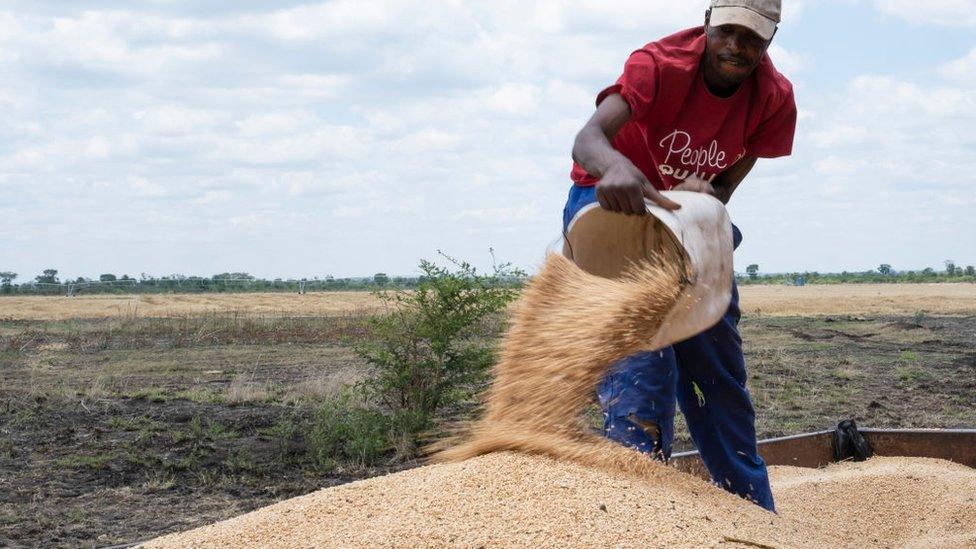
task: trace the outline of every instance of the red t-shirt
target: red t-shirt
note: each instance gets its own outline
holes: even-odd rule
[[[614,138],[613,146],[635,164],[656,188],[666,191],[692,174],[709,181],[745,155],[768,158],[791,154],[797,114],[791,83],[775,69],[768,55],[764,55],[754,72],[730,98],[718,98],[707,89],[700,68],[706,41],[703,26],[683,31],[647,45],[630,56],[618,81],[598,94],[597,105],[610,94],[619,93],[630,106],[631,117]],[[571,178],[578,186],[593,186],[599,181],[574,162]]]

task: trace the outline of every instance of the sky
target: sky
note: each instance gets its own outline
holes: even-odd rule
[[[208,275],[230,271],[282,278],[417,274],[420,258],[438,259],[438,250],[486,269],[494,257],[532,272],[558,243],[575,134],[592,113],[597,92],[617,79],[629,52],[673,32],[701,24],[707,2],[696,0],[535,0],[335,0],[327,2],[213,1],[6,0],[0,10],[0,271],[17,271],[23,283],[50,267],[71,278],[103,274]],[[898,270],[976,264],[976,0],[784,0],[784,20],[769,52],[775,65],[794,83],[799,118],[793,157],[761,161],[735,193],[728,210],[746,238],[735,256],[736,271],[756,262],[763,272],[868,270],[886,262]]]

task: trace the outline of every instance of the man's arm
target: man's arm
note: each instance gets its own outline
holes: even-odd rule
[[[745,156],[713,179],[711,183],[693,176],[676,186],[673,190],[679,190],[697,192],[703,192],[713,195],[725,204],[729,202],[733,192],[758,161],[756,156]]]
[[[631,117],[630,107],[620,94],[611,94],[603,100],[592,117],[576,136],[572,154],[573,159],[592,176],[599,178],[596,188],[597,199],[604,209],[630,214],[642,215],[646,213],[645,197],[669,210],[679,209],[680,205],[666,198],[657,191],[644,175],[629,159],[613,148],[611,140]]]
[[[620,94],[611,94],[601,102],[596,111],[576,136],[572,154],[573,160],[585,169],[587,173],[596,178],[601,178],[612,165],[618,162],[629,160],[613,148],[611,141],[626,122],[630,119],[631,111],[629,106]]]

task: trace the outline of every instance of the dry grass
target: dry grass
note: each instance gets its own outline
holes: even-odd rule
[[[292,384],[282,398],[282,402],[289,405],[321,402],[338,396],[344,388],[351,386],[364,379],[365,373],[363,369],[353,368],[348,368],[326,373],[322,372],[316,373],[302,380]]]
[[[29,320],[60,320],[76,318],[168,317],[204,314],[275,314],[297,316],[319,316],[368,311],[380,307],[381,303],[371,294],[364,292],[326,292],[301,295],[273,293],[145,295],[55,297],[48,296],[0,297],[0,319]],[[740,287],[742,310],[746,315],[789,316],[853,314],[858,315],[912,315],[919,311],[935,315],[961,315],[976,314],[976,284],[880,284],[812,285],[803,287],[754,285]]]
[[[232,405],[263,402],[269,399],[270,394],[267,388],[267,384],[254,381],[253,374],[249,376],[242,375],[234,378],[228,386],[226,390],[225,397],[226,402]]]
[[[106,295],[69,297],[57,296],[21,296],[0,298],[0,319],[31,320],[61,320],[78,318],[161,317],[180,317],[190,315],[223,314],[311,316],[323,316],[374,309],[381,306],[380,300],[368,292],[323,292],[303,294],[265,293],[209,294]]]
[[[939,284],[859,284],[791,286],[754,285],[740,287],[741,305],[744,314],[759,314],[771,316],[794,316],[851,314],[864,315],[911,315],[921,311],[936,315],[966,315],[976,313],[976,284],[960,283],[943,283]]]

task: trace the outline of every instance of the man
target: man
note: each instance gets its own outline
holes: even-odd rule
[[[646,215],[645,198],[671,210],[681,207],[658,192],[671,189],[709,193],[727,204],[735,189],[759,159],[790,155],[797,116],[791,83],[775,69],[766,51],[780,22],[781,0],[712,0],[702,27],[686,30],[649,44],[629,56],[619,81],[598,94],[596,112],[576,137],[573,154],[572,186],[564,213],[564,230],[579,208],[596,201],[606,209],[630,215]],[[770,510],[775,510],[765,464],[756,450],[755,414],[746,385],[746,372],[737,325],[739,318],[738,293],[734,285],[731,306],[722,320],[704,333],[665,349],[631,356],[614,365],[599,387],[598,396],[605,413],[605,435],[665,461],[670,457],[676,399],[687,421],[692,438],[715,483]],[[741,243],[741,233],[733,225],[734,247]]]

